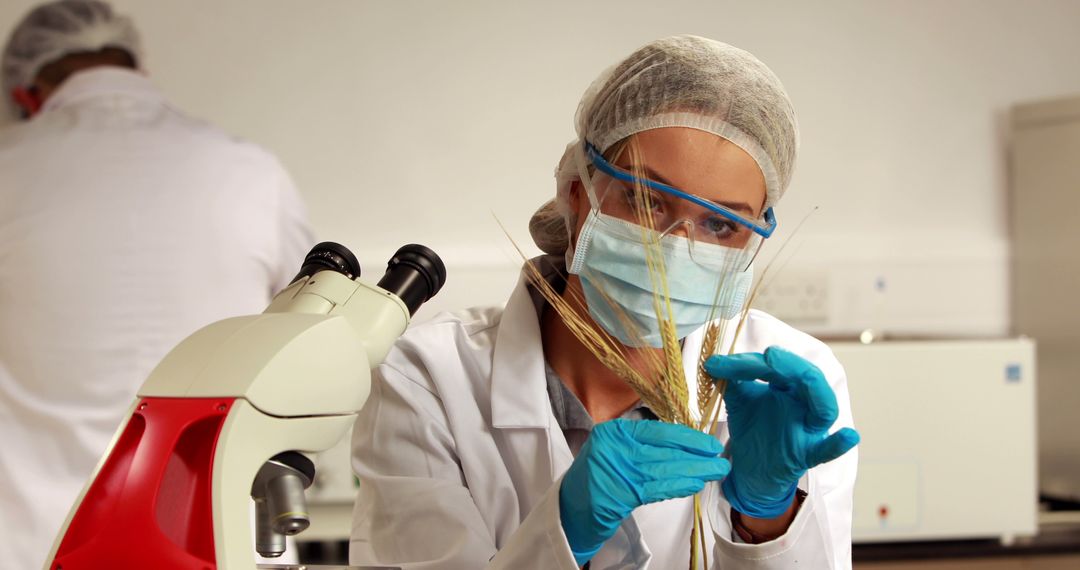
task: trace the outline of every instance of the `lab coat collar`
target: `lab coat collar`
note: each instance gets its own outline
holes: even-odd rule
[[[504,310],[500,323],[493,355],[491,400],[492,424],[494,428],[548,428],[553,418],[547,392],[540,324],[528,287],[528,278],[524,267],[517,285],[510,297]]]
[[[129,69],[113,66],[103,66],[89,69],[75,73],[65,81],[61,85],[45,102],[42,108],[42,112],[60,109],[86,100],[104,96],[121,96],[149,100],[165,101],[164,96],[144,74]]]

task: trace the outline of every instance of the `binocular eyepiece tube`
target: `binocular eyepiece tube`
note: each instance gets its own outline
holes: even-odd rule
[[[414,314],[422,304],[439,292],[446,281],[446,270],[442,261],[436,253],[423,245],[410,244],[399,248],[389,261],[386,272],[376,285],[398,296],[409,309],[410,316]]]
[[[344,275],[350,279],[354,279],[360,276],[361,266],[353,253],[343,245],[333,242],[320,242],[305,257],[299,272],[289,283],[293,283],[304,277],[309,277],[320,271],[327,270],[332,270]]]
[[[437,254],[427,247],[416,244],[408,244],[398,249],[389,261],[386,272],[377,284],[381,288],[392,293],[401,299],[413,316],[422,304],[439,292],[446,280],[446,271],[445,266]],[[354,280],[361,272],[360,265],[356,258],[346,247],[334,242],[321,242],[306,255],[300,271],[292,282],[324,270],[334,270]]]

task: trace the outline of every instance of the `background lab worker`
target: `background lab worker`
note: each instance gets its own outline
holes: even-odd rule
[[[360,480],[350,547],[351,563],[446,569],[506,568],[511,569],[635,568],[674,569],[688,567],[693,494],[703,488],[705,537],[712,568],[850,568],[851,506],[857,459],[851,449],[856,443],[844,371],[826,345],[762,312],[751,311],[732,356],[710,358],[705,369],[730,381],[719,440],[689,428],[655,421],[630,386],[595,357],[524,277],[504,308],[480,308],[442,316],[407,331],[377,370],[370,396],[355,426],[353,463]],[[772,224],[771,211],[787,188],[794,164],[797,136],[794,112],[780,81],[752,54],[712,40],[685,35],[648,43],[595,81],[578,106],[577,139],[568,146],[557,172],[557,197],[539,210],[531,225],[538,246],[551,255],[531,260],[588,325],[623,342],[627,362],[638,367],[657,343],[650,281],[639,223],[649,215],[656,230],[672,229],[660,239],[688,378],[695,378],[702,335],[719,280],[729,278],[735,287],[721,301],[721,315],[734,318],[743,305],[758,244]],[[605,297],[635,319],[636,334],[627,335],[627,321],[614,318]],[[634,186],[654,190],[650,208],[632,200]]]
[[[81,0],[45,4],[29,12],[13,31],[2,55],[4,94],[28,120],[0,132],[0,431],[6,439],[0,450],[0,524],[7,534],[0,544],[0,567],[41,568],[59,526],[109,441],[141,383],[169,349],[198,328],[225,317],[262,312],[274,291],[285,286],[313,241],[301,199],[284,169],[272,155],[176,110],[141,71],[142,59],[138,35],[131,22],[100,2]]]

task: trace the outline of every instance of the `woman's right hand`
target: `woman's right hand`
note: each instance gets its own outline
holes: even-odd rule
[[[616,419],[596,425],[580,452],[563,478],[560,489],[560,519],[572,551],[579,567],[590,560],[635,508],[653,502],[693,495],[702,490],[707,481],[722,480],[731,471],[729,462],[719,456],[723,450],[721,443],[711,436],[684,426],[656,421]]]

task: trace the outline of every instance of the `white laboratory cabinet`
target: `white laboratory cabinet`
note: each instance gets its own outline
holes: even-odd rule
[[[1012,252],[1011,317],[1015,333],[1034,338],[1039,347],[1039,439],[1040,490],[1047,495],[1080,501],[1080,119],[1080,97],[1017,106],[1013,112],[1010,142],[1010,175],[1009,206]]]
[[[1033,536],[1037,529],[1035,344],[1026,338],[997,340],[884,342],[871,344],[844,342],[829,344],[847,372],[856,426],[861,435],[859,469],[854,498],[853,539],[855,543],[997,538],[1007,543],[1017,536]]]

